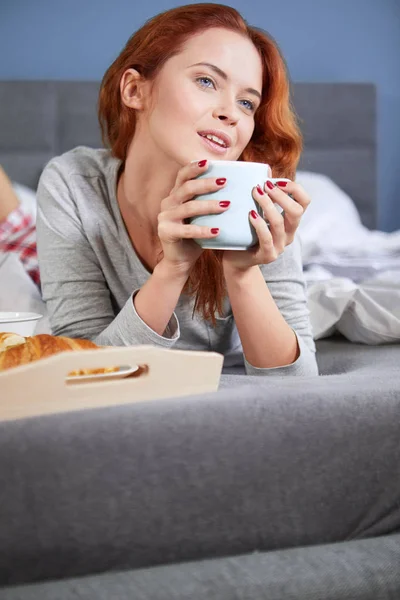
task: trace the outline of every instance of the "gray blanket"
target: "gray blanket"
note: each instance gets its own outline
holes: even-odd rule
[[[339,334],[330,338],[316,341],[318,365],[320,376],[317,380],[302,378],[301,388],[297,377],[283,377],[270,379],[265,383],[269,393],[278,398],[279,394],[297,397],[300,403],[303,397],[307,398],[311,393],[313,397],[322,399],[331,398],[355,397],[360,399],[365,398],[379,400],[384,397],[400,398],[400,343],[376,346],[352,343]],[[242,377],[244,370],[232,369],[225,369],[221,378],[220,389],[244,387],[248,388],[262,384],[253,377]]]
[[[0,506],[0,585],[14,584],[185,561],[327,543],[400,532],[400,448],[398,441],[400,406],[399,346],[358,348],[340,338],[318,342],[321,374],[320,378],[260,378],[224,373],[220,390],[216,393],[72,413],[0,424],[0,464],[2,499]]]

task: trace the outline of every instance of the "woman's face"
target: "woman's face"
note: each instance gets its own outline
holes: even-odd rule
[[[259,105],[262,88],[262,65],[260,57],[252,42],[238,34],[222,28],[213,28],[189,38],[182,52],[167,61],[155,79],[152,95],[152,108],[147,114],[141,115],[145,121],[144,125],[147,139],[162,154],[182,166],[193,160],[206,158],[213,160],[237,160],[250,140],[254,129],[254,115]],[[205,135],[214,135],[218,139],[208,140]]]

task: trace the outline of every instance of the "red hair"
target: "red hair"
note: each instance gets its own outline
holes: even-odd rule
[[[124,72],[130,68],[135,68],[146,80],[153,81],[167,60],[180,52],[189,37],[211,28],[224,28],[242,35],[253,43],[260,56],[263,68],[262,101],[255,114],[255,127],[251,140],[238,160],[269,163],[275,176],[293,179],[302,148],[302,138],[290,100],[290,90],[285,62],[274,40],[261,29],[249,26],[234,8],[220,4],[202,3],[177,7],[157,15],[146,22],[144,26],[131,36],[121,53],[108,69],[102,80],[99,97],[98,113],[104,144],[110,147],[112,154],[123,162],[126,160],[128,148],[135,131],[136,123],[136,113],[122,103],[120,92],[120,82]],[[205,250],[196,263],[182,292],[196,296],[194,309],[215,325],[216,310],[221,315],[226,290],[222,266],[222,251]]]

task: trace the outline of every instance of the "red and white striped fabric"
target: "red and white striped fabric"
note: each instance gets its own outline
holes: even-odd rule
[[[17,254],[25,269],[35,283],[40,286],[40,276],[37,256],[36,235],[36,227],[33,215],[25,211],[22,205],[8,215],[7,219],[0,222],[0,252],[11,252]]]

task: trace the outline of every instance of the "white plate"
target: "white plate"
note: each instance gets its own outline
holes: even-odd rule
[[[140,367],[136,365],[131,367],[129,366],[121,366],[118,371],[106,373],[83,375],[71,376],[65,378],[68,383],[78,383],[90,381],[98,381],[120,379],[124,378],[136,372]]]
[[[6,332],[15,333],[25,337],[28,337],[33,335],[38,321],[42,318],[41,314],[29,312],[0,312],[0,332]]]
[[[13,323],[18,322],[31,321],[35,321],[43,317],[42,315],[37,313],[23,312],[0,312],[0,323],[6,323],[11,322]]]

